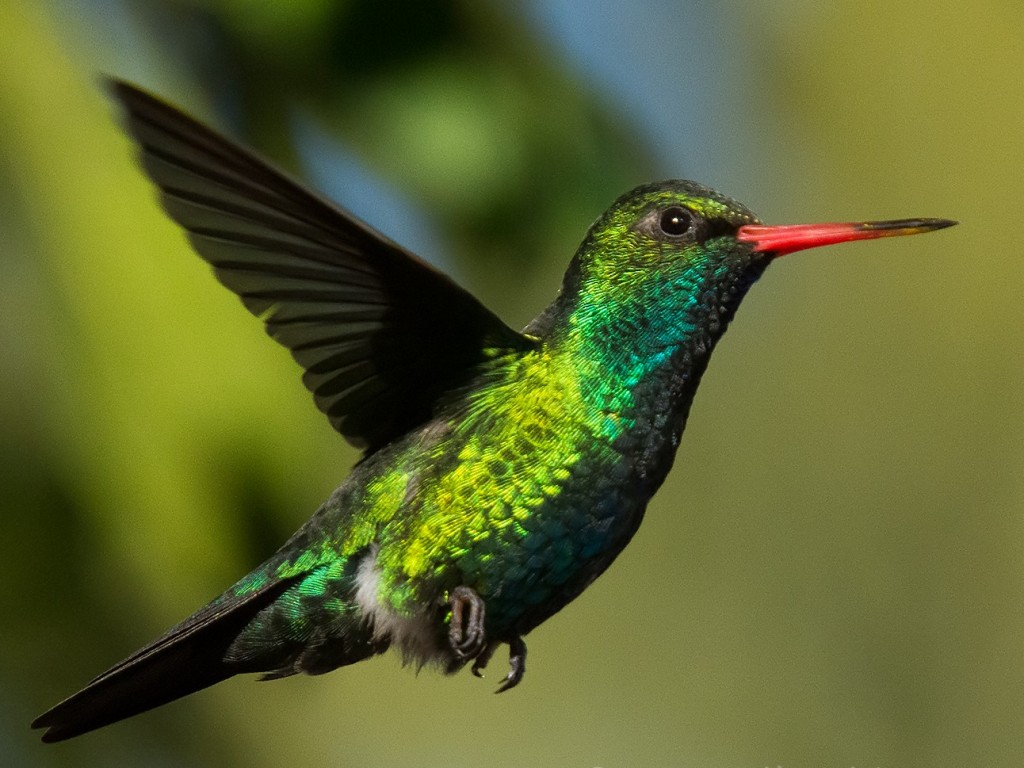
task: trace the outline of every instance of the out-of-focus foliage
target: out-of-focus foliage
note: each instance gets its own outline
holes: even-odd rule
[[[695,4],[637,1],[626,14],[601,1],[573,17],[568,2],[455,2],[112,0],[44,3],[7,0],[0,9],[0,765],[349,766],[1020,765],[1024,709],[1024,302],[1015,210],[1023,203],[1024,16],[992,0],[963,9],[926,3],[726,3],[710,15]],[[674,472],[629,550],[582,598],[531,635],[527,682],[500,698],[473,677],[415,676],[389,657],[323,677],[261,685],[243,678],[65,745],[44,747],[27,728],[30,718],[200,605],[275,548],[330,493],[355,458],[311,404],[292,362],[213,279],[159,210],[97,85],[100,71],[133,79],[245,138],[284,165],[313,179],[378,228],[437,259],[513,323],[522,323],[549,299],[584,227],[616,196],[638,182],[681,174],[721,158],[708,181],[773,221],[930,215],[960,218],[962,226],[940,234],[787,257],[753,291],[707,374]],[[672,127],[693,125],[695,108],[716,128],[698,140]],[[609,71],[638,73],[632,100]],[[700,57],[680,46],[702,22]],[[657,99],[675,106],[649,112],[636,106]]]

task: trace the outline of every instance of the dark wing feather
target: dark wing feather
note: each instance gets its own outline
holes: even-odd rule
[[[429,418],[442,395],[463,385],[486,359],[512,351],[528,349],[534,342],[511,329],[453,281],[323,197],[307,189],[254,154],[127,82],[112,81],[111,90],[127,114],[127,128],[140,145],[143,166],[160,190],[162,204],[171,217],[186,230],[196,251],[213,266],[217,279],[240,296],[247,309],[265,322],[268,333],[290,351],[305,370],[304,382],[335,429],[356,446],[372,451]]]

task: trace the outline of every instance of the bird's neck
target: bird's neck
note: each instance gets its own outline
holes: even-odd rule
[[[657,292],[639,292],[628,301],[611,306],[592,300],[585,285],[568,300],[559,299],[550,309],[545,343],[555,361],[571,371],[581,401],[593,423],[603,425],[602,436],[636,455],[641,478],[657,487],[669,469],[698,386],[717,341],[721,338],[750,286],[762,275],[764,263],[717,273],[707,273],[681,285],[661,284]]]

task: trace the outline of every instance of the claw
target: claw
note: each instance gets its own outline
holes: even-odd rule
[[[486,636],[484,627],[485,603],[473,589],[465,586],[460,586],[452,590],[450,598],[451,614],[449,629],[449,642],[458,659],[465,660],[478,656],[484,650],[486,643]]]
[[[496,641],[491,641],[476,658],[471,669],[472,674],[480,679],[484,677],[483,671],[486,667],[500,643]]]
[[[509,642],[509,671],[495,692],[500,693],[511,689],[520,683],[525,673],[526,647],[525,643],[520,636],[515,636]],[[475,671],[476,665],[473,666]]]

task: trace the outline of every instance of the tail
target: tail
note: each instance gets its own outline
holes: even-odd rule
[[[295,580],[279,580],[240,598],[229,594],[214,602],[171,630],[165,635],[92,680],[86,687],[58,704],[34,720],[31,727],[47,729],[41,738],[45,742],[61,741],[138,714],[210,686],[240,672],[257,671],[224,660],[229,648],[250,622],[293,584]]]

